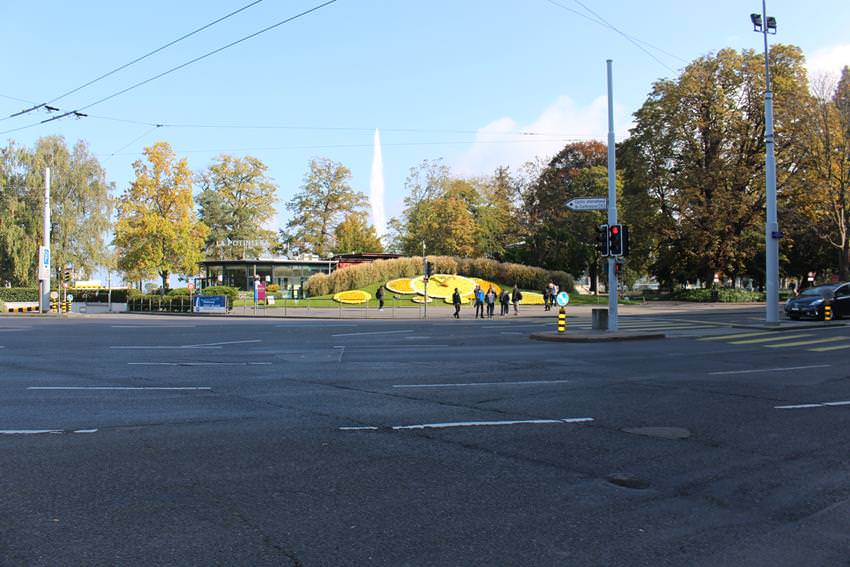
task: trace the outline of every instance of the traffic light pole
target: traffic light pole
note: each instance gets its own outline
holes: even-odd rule
[[[615,140],[613,115],[612,60],[608,59],[607,64],[608,125],[608,198],[607,221],[609,226],[617,225],[616,188],[616,179]],[[618,331],[618,275],[616,271],[616,257],[608,256],[608,331]]]
[[[50,243],[50,224],[51,220],[50,213],[50,168],[45,168],[45,186],[43,220],[43,247],[48,255],[47,262],[47,269],[40,268],[40,272],[43,272],[39,282],[40,290],[39,300],[41,313],[49,313],[50,303],[50,265],[51,261],[49,257]],[[40,262],[44,260],[40,257]]]

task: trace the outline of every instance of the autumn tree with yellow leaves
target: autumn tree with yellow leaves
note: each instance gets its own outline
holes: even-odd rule
[[[209,231],[205,224],[198,220],[193,206],[192,173],[185,158],[178,159],[168,142],[160,141],[144,150],[145,159],[134,162],[135,179],[120,198],[114,243],[118,253],[118,266],[130,279],[137,280],[156,275],[162,279],[162,293],[167,287],[170,273],[195,274],[197,264],[202,258],[204,243]]]

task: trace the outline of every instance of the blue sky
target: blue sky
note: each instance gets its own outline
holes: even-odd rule
[[[459,175],[487,175],[499,164],[515,166],[530,158],[552,154],[569,139],[606,139],[605,59],[613,59],[618,139],[625,134],[631,116],[659,77],[672,77],[687,61],[725,47],[761,49],[761,35],[752,32],[748,13],[762,10],[760,1],[603,0],[339,0],[325,8],[87,110],[89,118],[60,120],[0,135],[29,146],[40,136],[60,134],[70,143],[85,138],[121,192],[132,177],[132,164],[146,145],[165,139],[199,171],[221,152],[260,157],[279,186],[279,222],[285,222],[284,204],[300,186],[311,157],[323,156],[342,162],[352,170],[354,187],[368,194],[374,128],[381,128],[388,217],[400,214],[407,171],[424,159],[443,158]],[[5,1],[0,4],[0,34],[5,66],[0,85],[0,117],[48,100],[250,2],[245,0],[115,2]],[[264,0],[252,8],[54,104],[71,111],[313,6],[322,0]],[[778,19],[779,34],[770,40],[801,45],[814,73],[850,65],[850,2],[826,0],[814,4],[795,0],[771,0],[767,11]],[[0,122],[0,132],[32,124],[47,116],[40,112]],[[640,43],[653,57],[612,29],[595,23],[584,5]],[[210,126],[157,128],[136,122]],[[306,128],[255,129],[244,126],[278,126]],[[541,136],[518,136],[519,131],[539,132]]]

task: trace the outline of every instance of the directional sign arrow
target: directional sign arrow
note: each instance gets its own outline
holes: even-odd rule
[[[581,211],[594,210],[603,210],[607,209],[607,198],[601,197],[594,197],[592,198],[578,198],[570,200],[566,205],[569,209]]]

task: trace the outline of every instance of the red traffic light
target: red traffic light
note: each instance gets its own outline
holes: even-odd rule
[[[619,234],[620,231],[619,226],[615,225],[610,228],[610,230],[611,234],[615,235]]]

